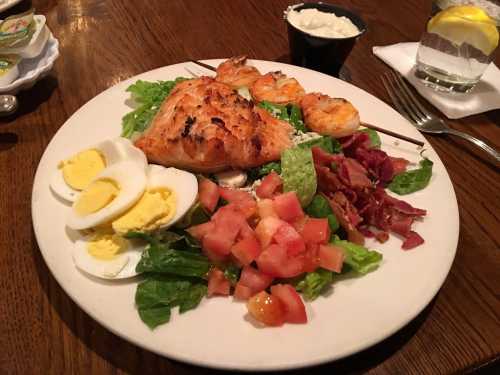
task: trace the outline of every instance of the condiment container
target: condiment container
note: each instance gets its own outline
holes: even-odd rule
[[[24,45],[20,46],[11,47],[5,48],[0,48],[0,53],[17,54],[23,58],[29,59],[37,57],[41,53],[47,42],[50,32],[46,25],[46,20],[45,16],[41,15],[33,15],[34,30],[28,43]]]
[[[366,30],[366,25],[360,17],[353,13],[345,9],[333,5],[322,3],[306,3],[290,6],[285,12],[284,17],[287,23],[291,62],[294,64],[316,70],[337,77],[347,57],[354,46],[356,41]],[[359,33],[355,36],[338,38],[315,36],[308,32],[299,29],[290,23],[288,19],[288,13],[292,10],[298,11],[311,8],[315,8],[321,12],[333,13],[339,17],[347,17],[359,29]]]
[[[18,64],[20,60],[20,57],[16,55],[0,55],[0,86],[5,86],[9,84],[15,80],[19,75],[19,71]]]

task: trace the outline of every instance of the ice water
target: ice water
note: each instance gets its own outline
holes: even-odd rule
[[[441,91],[456,92],[469,92],[479,80],[492,59],[494,52],[487,54],[482,49],[465,42],[459,44],[434,32],[425,31],[421,38],[417,54],[415,75],[427,85]],[[496,23],[499,18],[494,17],[500,15],[500,1],[486,1],[442,0],[433,2],[432,16],[451,6],[462,5],[473,5],[481,7]],[[471,25],[477,21],[462,18],[461,23],[465,30],[478,25]]]

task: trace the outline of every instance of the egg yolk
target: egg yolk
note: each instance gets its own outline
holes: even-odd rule
[[[128,246],[128,241],[122,237],[118,235],[113,233],[103,232],[97,232],[87,244],[87,250],[90,255],[97,259],[102,260],[111,260],[115,258],[119,253],[125,250]]]
[[[109,205],[118,195],[120,191],[120,187],[116,181],[109,179],[99,179],[90,184],[80,195],[73,207],[77,214],[84,216],[98,211]]]
[[[106,167],[105,157],[96,149],[90,149],[81,152],[69,159],[61,162],[58,167],[62,172],[64,181],[72,188],[76,190],[82,190],[86,188],[92,179]]]
[[[155,230],[169,222],[175,213],[176,205],[176,196],[171,190],[164,188],[148,189],[143,195],[136,205],[135,205],[121,217],[112,222],[112,227],[116,233],[123,234],[133,231],[151,231]]]

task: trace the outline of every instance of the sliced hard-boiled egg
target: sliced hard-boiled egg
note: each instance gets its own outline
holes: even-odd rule
[[[123,234],[133,231],[149,232],[172,225],[185,215],[185,214],[195,202],[198,189],[197,180],[193,174],[174,168],[167,168],[156,165],[149,165],[147,172],[147,188],[140,200],[124,214],[112,222],[112,227],[116,233]]]
[[[143,167],[132,161],[125,161],[114,164],[108,167],[89,182],[87,186],[78,196],[72,206],[67,222],[68,227],[75,230],[81,230],[91,228],[111,221],[121,215],[136,203],[142,196],[146,187],[147,180],[145,171]]]
[[[126,239],[115,233],[110,229],[99,229],[94,233],[76,241],[72,253],[74,263],[80,270],[97,277],[109,279],[118,279],[136,276],[136,266],[140,260],[144,245]]]
[[[143,168],[147,167],[147,159],[143,152],[137,148],[127,139],[121,137],[113,140],[106,140],[80,152],[65,160],[60,162],[50,181],[50,186],[53,192],[64,200],[71,202],[75,201],[79,193],[100,173],[107,167],[126,160],[134,162]]]

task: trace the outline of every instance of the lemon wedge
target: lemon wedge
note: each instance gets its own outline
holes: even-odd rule
[[[438,13],[428,21],[427,31],[438,35],[447,40],[459,46],[466,43],[481,51],[488,56],[495,50],[498,45],[499,39],[499,33],[497,29],[495,21],[483,10],[475,6],[466,5],[462,6],[452,6]]]

